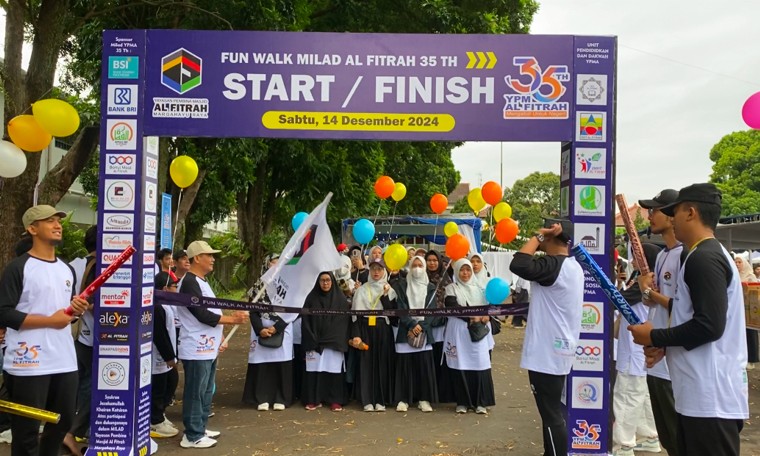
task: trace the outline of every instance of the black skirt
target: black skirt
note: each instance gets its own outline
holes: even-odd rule
[[[355,389],[358,393],[357,398],[363,406],[379,404],[384,405],[390,405],[393,400],[393,389],[395,365],[395,351],[392,330],[383,318],[377,318],[375,326],[368,326],[368,318],[359,318],[359,333],[362,341],[369,346],[369,350],[359,351],[358,357],[359,365],[356,372]]]
[[[395,396],[394,403],[403,402],[408,404],[412,404],[416,402],[423,401],[434,403],[438,403],[438,395],[435,369],[432,350],[422,352],[397,354],[394,392]]]
[[[303,377],[305,370],[305,354],[301,347],[301,344],[294,344],[293,355],[294,356],[293,361],[293,398],[296,400],[301,397]]]
[[[256,364],[249,363],[243,395],[243,402],[249,404],[258,406],[259,404],[266,403],[272,404],[277,403],[283,404],[287,407],[292,404],[293,392],[293,365],[292,361],[286,361],[282,362],[275,362]]]
[[[304,405],[312,404],[317,405],[322,403],[330,405],[335,404],[345,405],[347,402],[347,393],[345,377],[345,373],[309,372],[304,372],[303,383],[303,387],[301,395],[302,401]]]
[[[433,356],[438,394],[438,399],[440,403],[452,403],[456,401],[452,384],[452,373],[446,362],[446,358],[443,354],[443,341],[433,343]]]
[[[490,369],[479,371],[467,371],[450,369],[452,384],[456,400],[457,406],[465,406],[474,410],[477,406],[487,407],[495,405],[495,397],[493,380]]]

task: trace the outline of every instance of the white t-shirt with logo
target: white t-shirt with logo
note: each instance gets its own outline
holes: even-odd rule
[[[223,312],[219,309],[209,308],[205,309],[193,308],[193,311],[185,307],[176,306],[176,312],[180,322],[179,349],[179,360],[211,360],[216,359],[219,347],[222,341],[223,325],[217,323]],[[180,281],[179,292],[188,294],[198,297],[216,297],[207,281],[189,272]],[[207,322],[205,323],[199,320],[199,315]]]
[[[13,376],[33,376],[62,373],[77,371],[77,362],[70,326],[59,329],[47,328],[19,329],[24,320],[29,314],[49,316],[69,306],[74,294],[75,278],[74,272],[70,265],[59,259],[48,261],[35,258],[27,253],[11,261],[6,268],[0,281],[0,305],[3,317],[0,326],[7,326],[6,341],[7,346],[3,362],[3,369]]]
[[[683,245],[679,244],[671,249],[662,250],[658,253],[654,268],[655,278],[655,285],[658,289],[660,293],[670,298],[674,298],[677,281],[681,264],[680,260],[683,250]],[[670,320],[669,310],[662,306],[658,305],[649,308],[648,319],[652,324],[653,329],[669,328]],[[666,360],[667,356],[648,370],[647,374],[666,380],[670,380],[670,376]]]

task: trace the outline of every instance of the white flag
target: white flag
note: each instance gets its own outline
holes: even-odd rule
[[[343,264],[334,244],[331,233],[326,221],[326,209],[333,193],[329,193],[323,202],[311,212],[288,242],[276,265],[268,270],[260,279],[266,284],[266,290],[272,304],[278,306],[302,308],[306,297],[313,288],[320,272],[338,270]],[[296,319],[297,314],[288,313],[279,316],[288,323]]]

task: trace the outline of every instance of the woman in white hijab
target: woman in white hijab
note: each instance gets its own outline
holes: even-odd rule
[[[365,412],[385,411],[388,404],[393,400],[392,389],[394,378],[395,356],[392,331],[388,317],[370,316],[359,316],[354,318],[351,331],[352,338],[350,345],[359,350],[359,364],[355,386],[355,394],[362,403]],[[370,259],[368,281],[357,289],[352,299],[352,310],[379,310],[396,308],[396,293],[387,281],[387,273],[384,262],[380,258]]]
[[[477,414],[487,414],[487,407],[495,405],[495,398],[490,356],[491,342],[489,316],[462,318],[448,317],[444,338],[444,348],[447,364],[451,370],[454,391],[457,404],[456,413],[466,413],[468,409],[474,409]],[[445,307],[487,306],[484,291],[474,279],[472,265],[469,260],[461,259],[454,263],[454,282],[446,287]]]
[[[489,279],[490,275],[486,268],[483,259],[483,257],[477,252],[470,255],[469,260],[472,266],[473,273],[473,277],[481,288],[485,289]]]
[[[432,348],[433,340],[430,319],[419,317],[401,316],[398,322],[398,326],[393,328],[395,334],[396,366],[394,397],[398,412],[407,412],[409,405],[418,402],[418,408],[423,412],[433,412],[431,403],[438,403],[436,374]],[[429,280],[425,268],[425,259],[416,255],[410,262],[410,269],[408,275],[392,283],[397,296],[398,309],[414,309],[435,308],[436,304],[433,293],[427,300]]]

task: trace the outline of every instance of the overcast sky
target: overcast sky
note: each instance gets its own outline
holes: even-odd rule
[[[760,25],[760,0],[725,0],[720,2],[699,0],[542,0],[530,31],[535,34],[618,35],[617,150],[616,192],[626,194],[629,204],[638,199],[650,198],[665,187],[678,189],[691,183],[707,181],[711,172],[710,149],[727,133],[748,129],[741,119],[741,106],[750,95],[760,90]],[[534,171],[559,173],[560,143],[503,143],[504,157],[503,163],[504,185],[509,186]],[[483,143],[471,142],[453,151],[453,160],[464,181],[476,186],[489,180],[499,181],[500,143]]]

